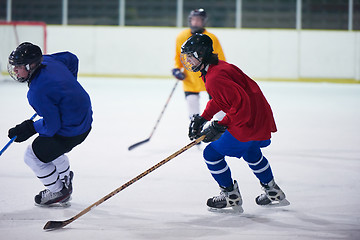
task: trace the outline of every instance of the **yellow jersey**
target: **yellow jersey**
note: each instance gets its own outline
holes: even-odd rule
[[[192,35],[190,29],[186,29],[179,33],[176,39],[176,43],[175,66],[173,67],[184,70],[185,78],[183,81],[183,88],[185,92],[197,92],[206,91],[204,82],[201,77],[201,72],[191,72],[185,69],[182,64],[180,57],[181,51],[181,47],[186,40]],[[206,30],[202,33],[209,36],[213,40],[213,45],[214,53],[218,54],[219,61],[220,60],[226,61],[222,48],[219,41],[215,35]]]

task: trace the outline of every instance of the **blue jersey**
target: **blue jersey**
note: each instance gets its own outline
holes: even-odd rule
[[[67,137],[77,136],[89,130],[92,122],[92,110],[90,97],[77,80],[78,64],[78,58],[73,54],[69,52],[63,52],[50,55],[44,55],[42,65],[40,69],[36,74],[30,83],[27,95],[29,103],[41,118],[40,120],[34,122],[35,129],[40,136],[51,137],[56,134]]]

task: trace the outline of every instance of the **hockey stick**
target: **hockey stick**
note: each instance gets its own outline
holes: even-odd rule
[[[158,118],[156,123],[149,137],[146,139],[142,141],[136,143],[128,147],[128,149],[129,151],[140,145],[141,145],[149,141],[151,141],[150,140],[158,125],[168,104],[176,88],[179,81],[177,79],[176,82],[167,100],[165,105],[164,106],[160,115]]]
[[[0,151],[0,157],[6,149],[16,140],[17,136],[14,136]],[[36,113],[29,119],[31,120],[35,119],[35,118],[37,115],[37,113]]]
[[[64,221],[48,221],[43,228],[45,230],[54,230],[62,228],[71,223],[94,208],[99,205],[101,204],[121,191],[150,173],[171,160],[185,151],[189,149],[200,142],[205,138],[205,134],[190,143],[155,165],[137,176],[131,180],[121,186],[91,205],[76,215],[69,219]]]

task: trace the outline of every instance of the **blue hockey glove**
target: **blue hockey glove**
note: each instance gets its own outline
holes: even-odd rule
[[[172,72],[173,76],[179,80],[183,80],[185,79],[185,75],[182,71],[181,73],[181,70],[177,68],[173,68],[175,69],[172,69]]]
[[[189,127],[189,132],[188,137],[189,135],[190,140],[193,140],[201,136],[200,133],[201,132],[203,127],[207,121],[207,120],[202,117],[198,114],[194,114],[191,119],[191,121]]]
[[[200,136],[205,135],[206,135],[203,141],[203,142],[207,143],[208,142],[212,142],[220,138],[222,134],[226,131],[227,127],[222,125],[218,124],[218,121],[212,121],[209,126],[203,130],[200,134]]]
[[[32,120],[27,120],[23,122],[8,130],[8,137],[11,139],[16,136],[15,142],[21,142],[25,141],[36,133],[36,131],[34,127],[33,122]]]

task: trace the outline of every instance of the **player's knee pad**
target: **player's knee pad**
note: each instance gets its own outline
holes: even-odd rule
[[[203,156],[206,161],[217,161],[224,158],[224,155],[223,155],[218,152],[213,148],[212,144],[208,144],[210,145],[207,145],[203,152]]]
[[[62,188],[62,184],[60,180],[59,179],[59,175],[55,166],[52,162],[46,163],[43,162],[38,159],[35,154],[32,148],[32,146],[28,146],[28,147],[25,153],[24,161],[32,170],[39,179],[44,185],[46,187],[51,191],[54,192],[60,191]]]
[[[33,150],[31,145],[29,145],[26,150],[25,153],[24,158],[24,162],[32,169],[40,168],[45,165],[47,164],[43,162],[38,159],[35,154]]]
[[[57,166],[68,165],[69,165],[69,158],[64,154],[60,156],[51,162],[53,163],[53,164]]]
[[[231,173],[230,169],[225,160],[225,156],[216,151],[210,143],[204,150],[203,157],[204,155],[205,162],[211,174],[220,186],[227,187],[231,185],[233,181],[231,177]]]
[[[204,151],[203,155],[208,168],[212,174],[219,174],[226,171],[228,168],[228,166],[224,158],[225,156],[219,153],[209,144],[204,150]]]
[[[252,164],[250,163],[255,163],[255,162],[259,161],[262,156],[262,152],[261,152],[260,148],[249,148],[251,149],[247,149],[249,150],[243,154],[243,157],[246,162]]]

